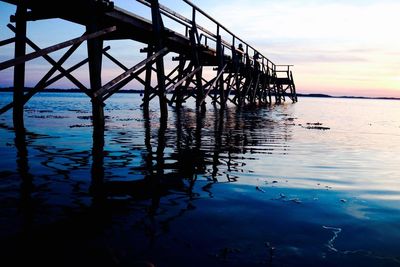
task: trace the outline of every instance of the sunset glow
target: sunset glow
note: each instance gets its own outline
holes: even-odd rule
[[[278,1],[217,1],[203,0],[194,2],[241,38],[251,44],[277,64],[294,64],[295,82],[299,93],[322,93],[334,95],[344,95],[400,97],[400,38],[396,27],[400,25],[399,2],[387,0],[381,1],[294,1],[290,0]],[[160,2],[176,10],[186,17],[191,18],[191,11],[184,3],[172,0]],[[135,1],[115,0],[116,5],[129,10],[141,10],[142,6]],[[32,22],[31,31],[36,37],[45,36],[48,29],[43,31],[44,25],[50,25],[42,22]],[[10,38],[10,34],[5,26],[8,22],[8,14],[0,18],[1,29],[0,39]],[[2,71],[0,75],[0,86],[11,86],[11,71]],[[1,48],[0,53],[1,59],[11,58],[13,49]],[[13,12],[13,7],[2,2],[0,7],[3,12]],[[108,77],[107,72],[115,73],[118,69],[105,66],[105,77]],[[71,31],[71,38],[79,34],[75,26]],[[62,35],[55,33],[54,40],[65,40]],[[69,37],[68,30],[71,26],[65,23],[65,36]],[[122,49],[116,52],[122,55],[131,53]],[[142,16],[149,17],[148,13],[143,9]],[[208,27],[208,21],[204,19],[203,26]],[[61,83],[60,87],[69,85]],[[28,76],[27,84],[31,84]]]

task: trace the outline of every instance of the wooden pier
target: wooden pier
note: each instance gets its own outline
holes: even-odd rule
[[[228,102],[238,106],[260,102],[270,104],[274,101],[279,104],[288,96],[293,102],[297,101],[296,90],[290,65],[276,65],[259,51],[238,37],[194,4],[187,0],[182,0],[192,8],[192,18],[187,18],[167,7],[159,4],[158,0],[136,0],[151,10],[151,21],[116,6],[110,0],[75,0],[63,1],[41,0],[0,0],[17,6],[16,14],[12,16],[8,28],[15,33],[15,37],[0,41],[0,46],[14,43],[15,49],[14,58],[0,63],[0,71],[14,66],[13,102],[0,109],[0,114],[12,109],[15,130],[24,128],[24,105],[37,93],[65,77],[90,98],[92,102],[93,124],[100,133],[104,131],[104,107],[106,100],[123,88],[135,78],[144,87],[143,106],[144,111],[148,110],[150,101],[158,97],[161,117],[168,117],[168,104],[180,108],[187,99],[193,97],[199,109],[204,109],[207,98],[224,109]],[[29,39],[27,35],[27,22],[55,18],[86,26],[86,31],[81,36],[43,49]],[[147,54],[147,58],[132,67],[124,65],[111,55],[111,49],[102,44],[107,40],[132,40],[145,44],[141,52]],[[51,65],[50,70],[43,76],[33,89],[25,94],[25,62],[42,57]],[[102,80],[102,57],[108,57],[123,73],[104,84]],[[87,58],[67,69],[62,66],[84,41],[87,46]],[[89,65],[90,89],[72,75],[73,71],[88,63]],[[182,33],[164,27],[163,18],[170,19],[185,27]],[[195,19],[201,15],[216,25],[215,32],[198,25]],[[164,66],[167,54],[172,53],[179,55],[172,58],[176,67],[167,74]],[[58,61],[51,58],[50,53],[70,47]],[[203,74],[203,67],[214,67],[215,75],[211,78]],[[27,44],[36,52],[25,53]],[[231,37],[227,40],[222,38],[222,32]],[[153,77],[157,80],[156,85],[152,82]],[[239,43],[243,48],[239,49]]]

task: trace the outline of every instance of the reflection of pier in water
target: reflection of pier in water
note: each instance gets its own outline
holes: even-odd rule
[[[100,189],[111,195],[128,195],[138,199],[150,199],[154,193],[158,191],[159,195],[168,194],[169,191],[180,192],[190,195],[193,188],[193,184],[199,175],[211,183],[218,182],[228,182],[237,180],[235,173],[243,172],[246,162],[242,155],[248,155],[247,160],[259,153],[284,153],[286,142],[290,137],[290,124],[281,123],[259,114],[263,109],[238,110],[234,107],[223,110],[216,109],[211,112],[205,113],[187,108],[174,112],[173,122],[175,127],[167,128],[165,119],[161,119],[158,124],[148,117],[143,119],[144,142],[142,146],[132,145],[129,133],[121,140],[118,135],[111,137],[111,145],[121,147],[118,151],[109,152],[104,150],[104,132],[95,132],[92,151],[79,151],[35,144],[35,139],[51,138],[27,133],[29,144],[36,152],[36,160],[40,160],[41,165],[61,179],[69,179],[72,172],[88,167],[90,154],[92,156],[92,189],[95,193]],[[26,162],[23,155],[27,154],[26,141],[16,141],[20,162]],[[28,166],[20,166],[21,177],[27,177]],[[25,140],[22,134],[16,140]],[[46,174],[49,180],[52,175]],[[141,158],[138,162],[137,156]]]
[[[35,150],[36,160],[40,160],[40,164],[60,179],[68,180],[73,173],[89,166],[89,158],[92,154],[92,165],[91,169],[92,181],[91,191],[96,197],[130,196],[136,200],[151,199],[156,203],[158,198],[170,194],[183,194],[189,197],[193,195],[194,184],[200,175],[209,184],[204,187],[208,190],[211,184],[218,182],[235,182],[238,178],[236,174],[245,172],[246,160],[251,160],[256,155],[262,153],[285,153],[287,142],[290,137],[290,124],[285,123],[260,115],[263,109],[238,110],[234,108],[229,108],[225,110],[216,109],[206,113],[188,108],[174,112],[173,122],[175,127],[167,128],[167,121],[161,118],[158,124],[152,119],[145,116],[143,121],[144,143],[140,146],[132,144],[129,133],[121,140],[119,134],[111,136],[111,146],[119,146],[118,150],[110,152],[104,149],[104,131],[95,131],[92,151],[79,151],[35,144],[35,139],[48,138],[52,137],[36,136],[28,132],[29,146]],[[27,152],[26,143],[24,135],[20,135],[16,140],[19,158],[19,168],[21,177],[32,177],[27,174],[28,166],[26,156]],[[47,179],[52,179],[52,174],[46,174]]]
[[[130,167],[130,175],[135,176],[140,175],[145,177],[141,180],[128,181],[129,175],[114,176],[105,182],[105,191],[112,195],[130,195],[137,199],[151,198],[154,193],[161,195],[180,192],[190,197],[193,193],[193,186],[199,176],[208,183],[203,189],[209,189],[214,182],[233,182],[238,179],[237,174],[245,172],[246,160],[252,160],[253,154],[268,153],[285,153],[286,142],[290,137],[290,131],[281,127],[289,128],[287,124],[283,124],[259,115],[256,109],[240,112],[233,108],[222,111],[217,109],[210,113],[203,113],[198,110],[192,110],[188,107],[174,113],[174,127],[167,128],[165,120],[161,119],[158,125],[152,124],[149,118],[144,118],[145,148],[139,148],[142,165]],[[116,158],[121,164],[125,163],[129,165],[136,153],[138,148],[131,147],[132,150],[123,151],[120,157]],[[129,138],[125,136],[126,144],[129,149]],[[110,166],[105,167],[106,170],[113,169],[112,162]],[[248,119],[252,112],[255,119]],[[118,141],[119,145],[125,145],[124,142]],[[275,127],[279,127],[279,133],[277,133]],[[248,155],[247,159],[242,157]],[[102,166],[98,169],[103,170]]]
[[[246,161],[251,160],[259,153],[285,153],[287,146],[286,141],[291,138],[290,123],[286,123],[280,118],[276,119],[260,116],[263,109],[243,109],[229,108],[223,111],[219,109],[210,110],[205,113],[195,109],[184,108],[179,111],[173,112],[174,116],[170,118],[175,127],[166,127],[167,123],[163,118],[158,122],[148,116],[143,118],[144,143],[140,146],[132,144],[129,133],[122,140],[114,129],[106,129],[105,133],[95,128],[92,150],[65,149],[46,144],[41,141],[58,137],[42,136],[30,132],[16,136],[15,145],[18,151],[17,165],[18,174],[21,178],[20,191],[20,206],[23,216],[23,228],[27,235],[20,238],[30,238],[29,232],[37,226],[37,218],[43,221],[58,222],[48,230],[41,230],[40,235],[44,235],[51,240],[54,232],[73,231],[64,224],[65,216],[65,209],[70,210],[68,214],[79,214],[67,219],[67,225],[84,225],[99,224],[98,228],[109,220],[117,211],[133,217],[134,226],[145,233],[150,246],[164,233],[168,232],[170,223],[196,208],[196,201],[201,198],[213,197],[213,185],[218,184],[236,182],[242,172],[252,171],[246,169]],[[104,134],[111,135],[111,146],[118,146],[118,150],[108,151],[104,147]],[[31,165],[39,164],[47,170],[38,172]],[[63,203],[54,205],[51,200],[63,197]],[[81,173],[91,173],[90,184],[88,177],[82,177]],[[36,155],[33,160],[28,153]],[[258,119],[249,119],[253,116]]]

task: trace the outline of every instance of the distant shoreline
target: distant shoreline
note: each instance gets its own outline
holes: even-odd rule
[[[400,98],[396,97],[377,97],[355,96],[333,96],[325,94],[306,94],[298,93],[297,96],[302,97],[326,98],[331,98],[364,99],[368,99],[389,100],[400,100]],[[45,89],[40,92],[55,93],[83,93],[81,90],[77,89],[60,89],[53,88],[49,89]],[[131,89],[129,90],[121,90],[117,93],[136,94],[143,94],[145,90],[135,90]],[[12,92],[14,88],[7,87],[9,88],[0,88],[0,93],[3,92]],[[32,88],[25,88],[25,91],[28,91]]]

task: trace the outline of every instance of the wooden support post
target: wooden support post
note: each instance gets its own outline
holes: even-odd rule
[[[151,10],[152,18],[153,34],[154,34],[153,38],[155,50],[159,51],[164,48],[164,25],[161,17],[160,8],[158,0],[151,0]],[[161,117],[168,117],[168,110],[166,94],[165,89],[166,89],[165,80],[165,73],[163,56],[157,58],[156,62],[157,72],[158,90],[160,109]]]
[[[281,85],[277,84],[276,86],[276,90],[275,94],[277,95],[275,95],[276,99],[276,104],[281,104]]]
[[[14,66],[14,87],[13,100],[14,104],[13,115],[13,119],[14,129],[18,132],[24,132],[24,102],[23,102],[25,83],[25,62]],[[15,58],[24,57],[26,53],[26,36],[27,24],[26,19],[27,9],[22,0],[22,3],[18,4],[16,12],[16,16],[15,51]]]
[[[54,45],[40,50],[41,51],[37,51],[9,60],[0,63],[0,70],[6,69],[10,67],[18,65],[34,59],[62,49],[77,43],[84,42],[82,41],[93,39],[106,34],[112,32],[116,30],[115,26],[109,28],[97,31],[91,34],[87,34],[82,36],[78,38],[71,39],[71,40]]]
[[[209,88],[204,95],[203,98],[200,103],[202,105],[205,100],[211,91],[211,90],[215,89],[216,83],[217,85],[217,82],[223,74],[225,70],[225,69],[227,66],[227,64],[224,65],[222,69],[214,79],[209,82],[213,81],[212,82],[211,84],[210,82],[210,86]],[[214,100],[215,102],[215,99]]]
[[[168,88],[167,87],[166,92],[174,91],[177,87],[181,86],[185,81],[190,81],[194,75],[200,71],[201,70],[201,66],[189,73],[180,80],[178,81],[174,84]]]
[[[263,101],[265,105],[266,104],[268,103],[267,96],[268,81],[268,77],[266,73],[264,73],[263,76],[263,88],[261,97],[261,101]]]
[[[273,84],[272,69],[271,72],[268,68],[268,89],[267,87],[268,93],[268,102],[270,106],[272,103],[272,90],[271,85]]]
[[[206,103],[200,101],[203,99],[204,95],[204,90],[202,80],[202,72],[203,70],[202,65],[201,67],[199,63],[198,69],[199,68],[201,69],[195,74],[196,76],[196,88],[197,86],[196,95],[196,107],[201,109],[204,110],[206,109]]]
[[[227,78],[224,82],[226,83],[226,89],[224,93],[225,104],[226,103],[228,99],[229,101],[230,92],[231,94],[232,84],[232,78],[237,74],[235,73],[236,74],[229,73]]]
[[[240,69],[238,73],[238,75],[234,78],[236,79],[235,84],[235,86],[236,94],[234,99],[236,103],[239,108],[240,109],[242,105],[242,96],[243,84],[242,82],[243,78],[243,74],[242,76]]]
[[[233,38],[233,45],[231,46],[233,67],[232,71],[235,73],[234,79],[235,87],[235,96],[234,101],[236,98],[236,102],[239,106],[240,108],[240,76],[240,63],[242,60],[242,55],[240,52],[239,56],[237,52],[236,53],[235,42],[235,38]],[[228,96],[229,98],[229,93]],[[240,56],[240,60],[239,58]]]
[[[296,94],[296,89],[293,77],[292,71],[290,71],[290,77],[292,89],[292,98],[293,102],[298,102],[297,93]]]
[[[260,74],[256,69],[254,72],[254,76],[256,76],[256,79],[254,81],[254,85],[252,89],[253,89],[253,90],[250,95],[250,101],[253,105],[255,102],[257,93],[259,89],[260,75]]]
[[[151,87],[152,67],[152,65],[153,63],[150,63],[150,62],[146,64],[145,85],[144,92],[143,103],[144,115],[147,116],[148,116],[149,111],[150,95],[152,87]],[[147,58],[149,58],[151,57],[153,53],[153,49],[151,44],[149,44],[147,50]]]
[[[14,37],[1,41],[0,42],[0,47],[11,43],[14,43],[16,38]]]
[[[195,69],[200,68],[199,72],[196,72],[196,107],[200,107],[200,105],[202,109],[205,109],[205,102],[201,102],[204,97],[204,92],[202,80],[202,67],[200,63],[200,60],[198,50],[199,39],[197,29],[193,19],[193,22],[192,29],[189,31],[192,49],[192,54],[193,62]]]
[[[103,40],[99,38],[87,40],[87,46],[89,62],[89,66],[90,84],[91,90],[94,94],[102,87],[102,83],[101,74],[102,70]],[[93,138],[97,138],[96,136],[101,134],[104,130],[104,117],[103,102],[96,98],[92,98],[92,118],[94,127]],[[86,25],[86,29],[89,34],[98,31],[100,22],[98,18],[95,6],[95,1],[89,1],[93,8],[93,13],[90,15],[88,24]]]
[[[182,85],[179,85],[176,89],[176,106],[178,110],[181,108],[183,100],[183,91],[182,93],[183,88]],[[186,62],[186,60],[182,57],[180,57],[179,61],[178,76],[178,80],[179,80],[183,79],[184,75],[184,69]]]
[[[218,33],[217,38],[217,40],[216,44],[218,68],[218,73],[221,74],[222,70],[222,69],[224,66],[224,54],[223,49],[221,36]],[[223,108],[225,108],[226,101],[225,98],[224,85],[224,81],[223,72],[220,76],[219,80],[218,80],[219,94],[221,106]]]
[[[88,59],[86,59],[81,61],[73,66],[50,79],[49,78],[52,74],[50,75],[54,67],[36,84],[34,88],[30,89],[24,96],[23,102],[25,104],[37,93],[48,87],[64,77],[69,77],[64,75],[67,74],[72,76],[70,77],[74,77],[70,74],[74,71],[84,65],[88,62]],[[10,109],[14,107],[14,103],[12,102],[1,108],[0,109],[0,114],[2,114]],[[82,92],[86,93],[89,97],[93,97],[90,91],[86,89]],[[65,55],[57,62],[58,66],[63,59]],[[110,47],[106,47],[103,51],[110,49],[108,48]]]
[[[140,62],[133,67],[129,69],[109,82],[105,85],[96,91],[94,94],[95,97],[99,98],[101,97],[110,91],[117,85],[127,79],[131,79],[132,80],[136,75],[136,73],[140,73],[144,70],[147,63],[155,60],[159,57],[163,56],[167,51],[167,48],[165,48],[160,51],[159,51],[150,57]]]

